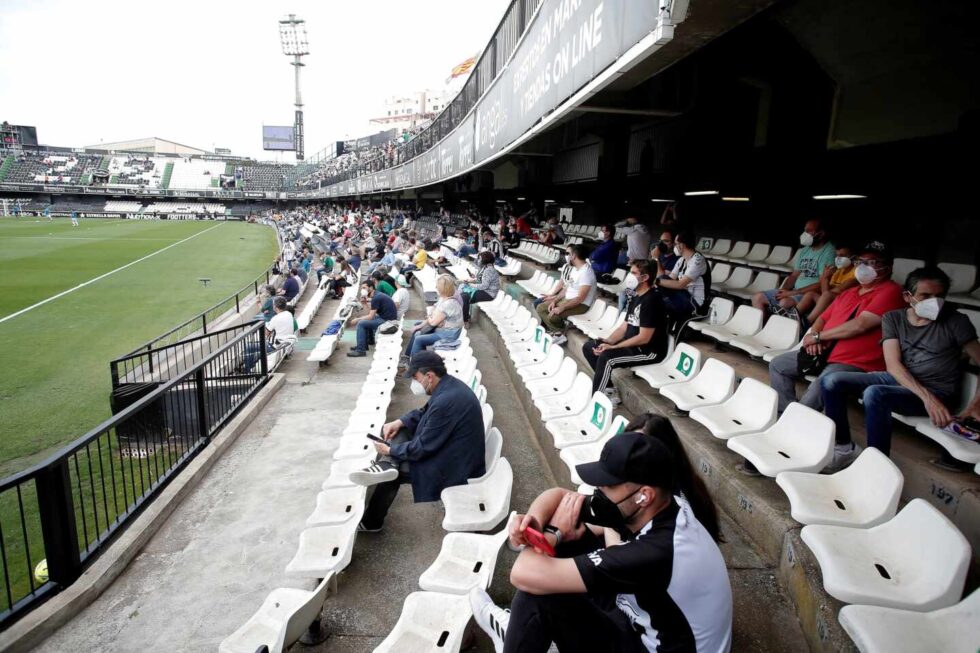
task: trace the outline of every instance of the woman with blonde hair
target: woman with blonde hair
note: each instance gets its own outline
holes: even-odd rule
[[[416,353],[442,340],[449,341],[456,340],[460,335],[463,325],[462,306],[456,295],[457,285],[452,275],[444,274],[438,277],[436,281],[436,288],[439,298],[427,319],[416,323],[412,330],[412,334],[405,353],[402,357],[401,365],[406,366],[409,359]]]

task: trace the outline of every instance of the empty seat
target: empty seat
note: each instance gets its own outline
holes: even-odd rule
[[[761,263],[770,269],[785,270],[790,269],[785,265],[793,258],[793,249],[788,246],[780,245],[773,247],[768,257]]]
[[[690,410],[690,418],[705,426],[716,438],[727,439],[736,435],[755,432],[766,429],[776,421],[778,396],[775,390],[755,379],[747,378],[740,383],[732,396],[721,403],[713,405],[705,405]]]
[[[782,488],[790,502],[792,518],[805,525],[820,524],[865,528],[878,525],[891,519],[895,514],[902,490],[904,479],[900,471],[890,459],[875,448],[866,448],[850,466],[832,475],[825,475],[800,471],[783,471],[776,476],[776,482]],[[729,441],[730,447],[739,437]]]
[[[687,326],[696,331],[700,331],[709,326],[718,326],[726,323],[731,320],[735,310],[735,306],[732,300],[716,296],[711,299],[706,320],[689,322]]]
[[[330,574],[342,571],[350,562],[358,525],[357,521],[350,521],[338,525],[311,527],[301,532],[298,551],[285,569],[286,575],[293,578],[322,578]]]
[[[734,262],[740,261],[743,257],[747,255],[750,249],[750,243],[747,241],[737,241],[727,253],[723,255],[715,255],[715,257],[721,260],[726,260]]]
[[[314,621],[318,619],[329,588],[336,586],[334,573],[330,573],[324,577],[312,591],[293,588],[279,588],[272,591],[255,614],[243,625],[219,644],[219,653],[254,653],[263,645],[267,646],[269,653],[280,653],[296,642]]]
[[[712,287],[716,288],[724,284],[730,276],[732,272],[732,266],[727,263],[717,263],[711,267],[711,283]]]
[[[791,318],[780,316],[771,316],[761,331],[754,335],[750,336],[734,338],[727,343],[733,347],[744,350],[751,355],[759,357],[771,352],[790,350],[799,340],[799,321]]]
[[[563,349],[559,346],[550,346],[547,355],[543,361],[539,363],[519,367],[515,370],[525,383],[538,379],[549,377],[553,375],[558,371],[565,356]]]
[[[750,285],[755,274],[755,271],[747,267],[735,267],[732,272],[731,276],[723,283],[719,284],[715,289],[721,292],[729,292],[736,289],[741,289]]]
[[[598,322],[609,306],[607,302],[600,300],[595,300],[585,313],[578,315],[569,316],[568,321],[577,327],[581,328],[580,325],[584,325],[590,323]]]
[[[470,533],[449,533],[444,537],[439,555],[419,578],[419,586],[424,590],[465,595],[474,587],[486,588],[491,580],[501,545],[508,537],[506,525],[500,532],[490,535]]]
[[[652,388],[657,389],[670,384],[682,382],[689,379],[700,370],[702,357],[700,350],[685,343],[678,343],[670,357],[660,363],[632,368],[635,374],[646,381]]]
[[[868,529],[826,525],[808,525],[802,529],[801,536],[816,558],[821,568],[824,587],[830,595],[844,602],[923,611],[934,610],[950,606],[958,601],[963,590],[971,553],[968,541],[949,520],[923,499],[913,499],[891,520]]]
[[[329,490],[338,487],[355,486],[349,479],[349,473],[363,469],[374,463],[375,455],[372,455],[359,458],[336,460],[331,464],[330,471],[327,479],[323,482],[322,489]]]
[[[376,452],[373,441],[367,437],[368,432],[376,436],[380,436],[380,428],[364,430],[362,429],[357,429],[341,438],[336,449],[333,454],[333,460],[354,459],[362,459],[367,456],[373,455]]]
[[[707,253],[708,256],[714,258],[725,255],[732,249],[732,243],[730,239],[716,239],[711,248]]]
[[[559,368],[553,375],[532,380],[525,383],[525,388],[529,393],[532,400],[563,393],[569,390],[577,375],[578,368],[574,358],[567,356],[561,360]]]
[[[472,615],[468,595],[449,594],[438,592],[413,592],[405,600],[400,617],[389,635],[374,649],[374,653],[415,653],[434,652],[457,653],[460,649],[466,627]]]
[[[514,472],[506,458],[501,457],[486,475],[477,480],[472,480],[466,485],[448,487],[443,490],[441,496],[445,509],[445,515],[442,525],[446,531],[486,531],[492,529],[504,519],[509,511]]]
[[[722,342],[729,342],[733,340],[755,335],[762,329],[763,314],[761,310],[744,304],[738,308],[731,320],[721,325],[715,326],[707,326],[701,329],[701,333]]]
[[[510,358],[515,368],[530,366],[542,363],[548,355],[549,350],[553,348],[551,345],[551,339],[546,335],[542,335],[539,342],[522,344],[520,348],[510,351]]]
[[[319,492],[316,501],[316,506],[312,514],[306,519],[306,526],[311,527],[341,524],[350,521],[359,524],[365,505],[366,487],[360,486],[352,486],[350,487],[342,487]]]
[[[581,329],[589,338],[597,340],[610,337],[613,333],[625,319],[625,312],[620,312],[617,306],[610,306],[605,312],[599,321],[585,326]]]
[[[893,264],[892,279],[897,283],[904,286],[908,274],[914,270],[925,266],[925,262],[923,259],[895,258]]]
[[[941,262],[937,266],[944,271],[950,278],[951,283],[948,292],[953,294],[966,293],[973,289],[976,281],[976,266],[972,264],[968,264]]]
[[[842,608],[838,617],[841,624],[862,653],[919,653],[927,651],[941,651],[945,653],[976,653],[980,639],[978,628],[980,621],[980,590],[975,590],[966,598],[954,605],[929,612],[922,612],[864,605],[849,605]]]
[[[769,256],[771,249],[770,245],[762,243],[756,243],[745,256],[743,259],[744,263],[759,265]]]
[[[700,372],[687,381],[666,386],[660,389],[661,394],[672,401],[679,410],[689,411],[697,407],[720,403],[732,395],[735,387],[735,373],[733,368],[717,359],[709,358],[704,364]]]
[[[835,428],[834,422],[822,414],[794,401],[772,426],[761,432],[743,434],[728,440],[727,446],[756,466],[762,474],[772,477],[784,471],[819,472],[829,463],[833,455]]]
[[[599,460],[602,449],[609,440],[624,431],[628,421],[622,416],[616,416],[610,426],[598,441],[570,446],[561,449],[559,453],[561,459],[569,470],[571,481],[577,485],[582,484],[582,480],[576,469],[578,465]]]
[[[484,429],[484,433],[487,434],[489,433],[493,418],[493,408],[488,404],[481,405],[483,421]]]
[[[556,448],[561,449],[567,446],[598,441],[609,427],[613,416],[613,408],[608,397],[603,392],[596,392],[584,410],[574,415],[552,419],[545,422],[546,429],[553,437]]]
[[[621,268],[616,268],[611,274],[616,279],[615,283],[608,284],[600,283],[597,284],[598,288],[609,293],[616,295],[625,289],[625,282],[628,272]]]
[[[725,291],[735,296],[744,299],[749,300],[757,293],[777,288],[779,285],[779,275],[775,272],[759,272],[750,285],[740,289],[730,289]]]
[[[565,392],[535,399],[534,403],[540,412],[542,421],[575,414],[581,412],[592,397],[592,380],[587,374],[579,372],[576,376],[571,387]]]

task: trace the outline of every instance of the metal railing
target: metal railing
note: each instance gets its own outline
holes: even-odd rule
[[[55,592],[71,584],[102,549],[162,490],[169,480],[209,443],[212,436],[266,383],[269,374],[263,323],[252,324],[192,366],[166,381],[153,384],[141,398],[43,462],[0,482],[0,629]]]

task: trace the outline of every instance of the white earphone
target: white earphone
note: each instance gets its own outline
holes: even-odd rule
[[[644,503],[646,499],[644,494],[640,494],[637,498],[635,502],[638,504],[640,504]]]

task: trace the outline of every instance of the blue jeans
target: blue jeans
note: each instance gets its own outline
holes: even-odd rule
[[[460,257],[464,257],[476,254],[477,250],[475,246],[469,245],[462,245],[455,254]]]
[[[357,323],[356,338],[356,349],[362,351],[366,351],[369,345],[375,344],[375,334],[378,328],[385,320],[379,316],[374,318],[362,320]]]
[[[769,367],[770,385],[778,394],[778,414],[782,414],[790,403],[797,401],[796,392],[796,381],[804,376],[799,372],[798,359],[798,351],[794,350],[778,356],[771,361]],[[799,402],[808,407],[818,411],[823,410],[823,402],[820,389],[820,383],[821,379],[833,373],[846,372],[853,372],[864,373],[861,369],[851,365],[836,363],[828,363],[815,381],[809,384]]]
[[[247,371],[251,372],[255,365],[260,360],[261,345],[257,343],[248,343],[245,348],[244,353],[244,364]],[[266,350],[267,354],[271,353],[275,350],[271,343],[266,343]]]
[[[427,348],[441,340],[451,341],[457,339],[461,333],[461,329],[439,329],[429,334],[420,334],[417,332],[413,332],[406,349],[408,357],[410,357],[422,350]]]
[[[780,305],[779,300],[776,299],[776,295],[779,291],[779,289],[771,289],[773,290],[764,291],[763,294],[766,298],[769,305],[778,307]],[[794,295],[790,298],[796,303],[799,303],[803,298],[803,294]]]
[[[836,426],[836,444],[847,444],[852,441],[847,415],[847,397],[861,393],[863,398],[868,447],[878,448],[884,455],[889,455],[892,430],[892,412],[910,416],[926,416],[927,412],[921,399],[910,390],[900,385],[892,375],[886,372],[835,372],[823,376],[819,381],[826,415],[833,420]]]

